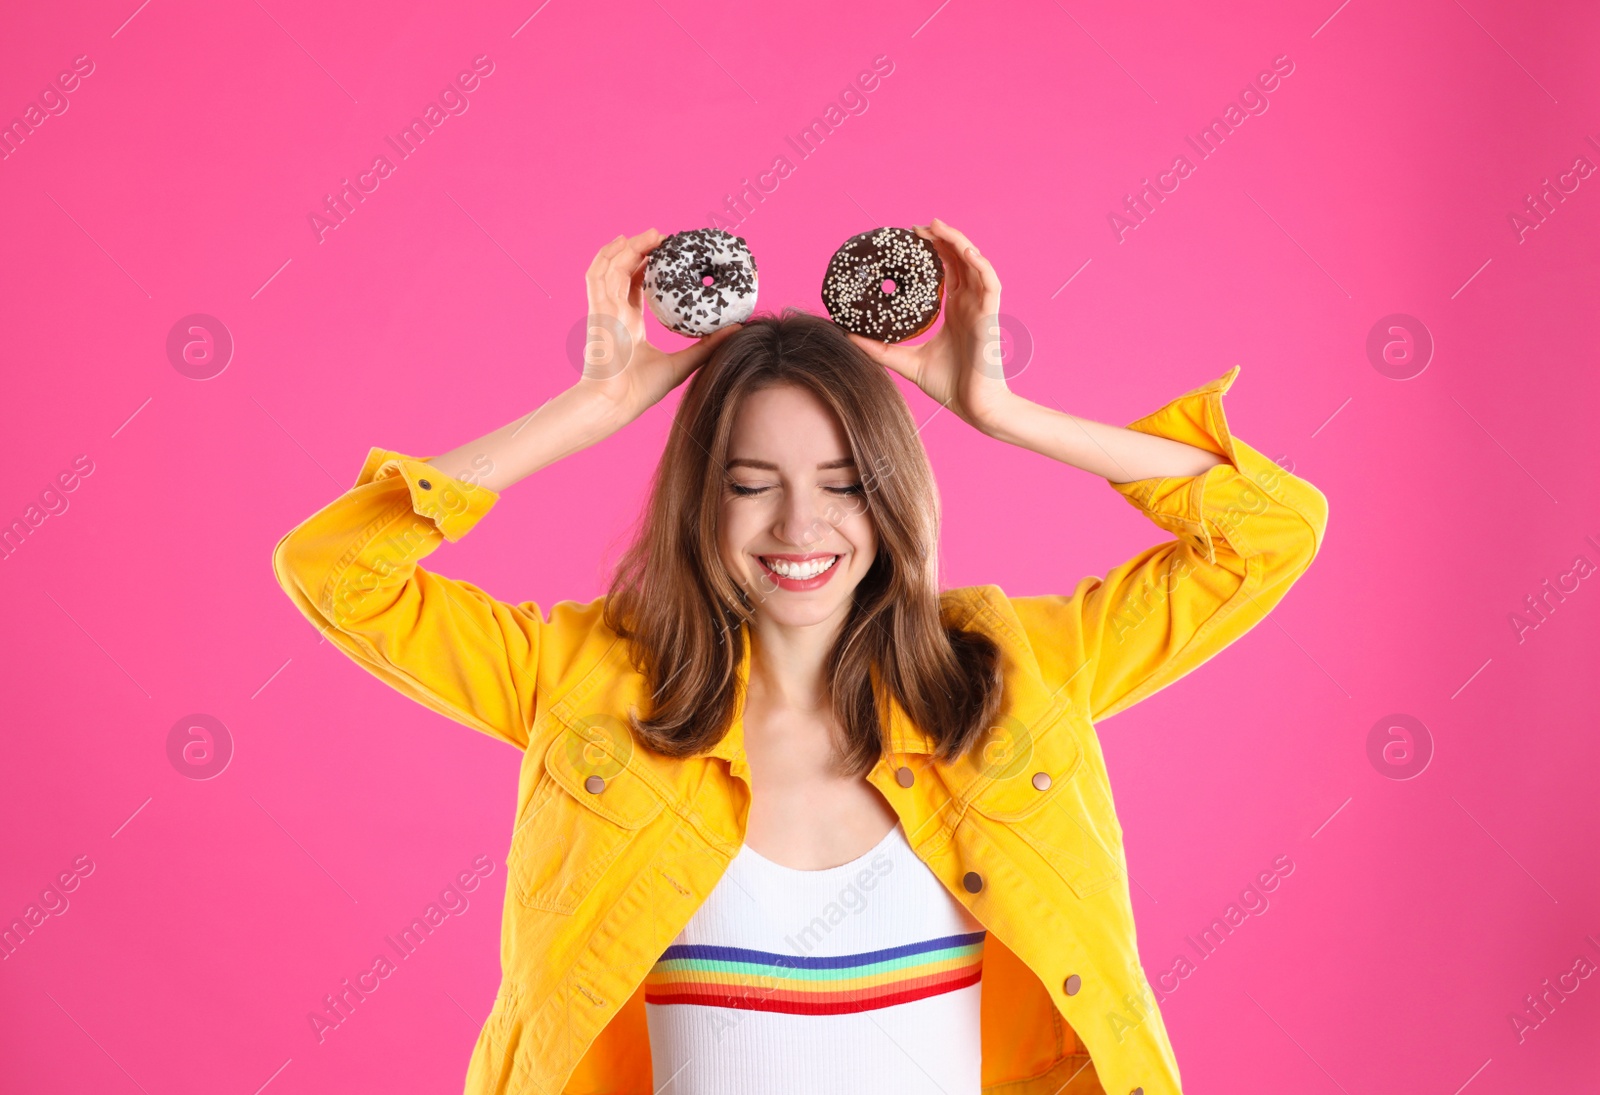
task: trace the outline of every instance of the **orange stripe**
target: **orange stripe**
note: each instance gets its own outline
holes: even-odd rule
[[[686,1004],[802,1014],[832,1014],[875,1009],[956,990],[980,982],[982,969],[979,963],[965,968],[910,979],[877,989],[843,992],[776,989],[768,992],[746,985],[694,983],[675,986],[664,991],[653,991],[647,987],[645,1002],[659,1004]]]

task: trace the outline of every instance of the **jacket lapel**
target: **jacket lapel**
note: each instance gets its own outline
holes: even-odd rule
[[[971,798],[997,779],[1011,774],[1018,756],[1032,751],[1044,735],[1051,732],[1070,708],[1064,689],[1049,690],[1041,678],[1030,646],[1000,587],[991,585],[950,590],[941,599],[945,623],[986,634],[1000,646],[1004,692],[1001,714],[982,747],[948,763],[934,757],[935,741],[915,724],[895,697],[888,697],[884,753],[867,778],[884,789],[893,784],[898,767],[909,766],[918,777],[931,770],[947,801],[927,804],[936,814],[953,805],[957,818]],[[642,747],[633,748],[624,760],[631,767],[646,769],[645,779],[663,795],[685,807],[684,795],[693,787],[696,797],[705,792],[702,775],[685,779],[685,769],[714,758],[727,764],[727,774],[748,784],[749,774],[745,751],[745,697],[751,662],[751,646],[747,629],[740,628],[741,650],[734,718],[727,734],[705,754],[681,760],[660,756]],[[623,658],[614,665],[619,674],[638,679],[598,700],[627,701],[616,713],[625,726],[627,706],[635,706],[644,693],[644,680]]]

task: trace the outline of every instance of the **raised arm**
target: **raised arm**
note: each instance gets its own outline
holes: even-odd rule
[[[1081,579],[1073,593],[1009,598],[1049,681],[1069,689],[1076,703],[1096,721],[1116,714],[1198,667],[1264,619],[1316,557],[1327,524],[1327,500],[1315,486],[1289,473],[1230,433],[1221,399],[1240,371],[1237,367],[1122,429],[1050,412],[1026,412],[996,434],[1104,476],[1127,501],[1176,538],[1147,548],[1105,575]]]
[[[654,229],[629,239],[619,237],[601,250],[587,274],[590,315],[607,317],[592,327],[584,377],[537,410],[438,457],[424,458],[373,447],[353,487],[285,534],[273,549],[274,574],[291,601],[337,647],[384,682],[443,715],[525,749],[541,692],[556,683],[600,617],[601,602],[558,602],[547,619],[536,604],[500,602],[472,584],[430,572],[418,564],[445,541],[459,540],[490,510],[503,490],[535,471],[597,442],[629,423],[699,366],[724,332],[671,355],[656,349],[645,337],[639,297],[646,255],[662,238]]]
[[[666,353],[647,341],[642,294],[646,257],[665,237],[652,228],[632,238],[619,236],[601,249],[585,275],[589,309],[583,374],[576,384],[535,411],[434,459],[440,468],[498,492],[535,471],[599,441],[627,425],[685,380],[738,325],[730,325],[676,353]]]
[[[1221,402],[1239,367],[1124,428],[1083,419],[1038,405],[1010,391],[1000,367],[998,314],[1002,287],[991,264],[962,233],[936,218],[916,231],[939,249],[946,271],[948,293],[940,331],[919,346],[889,345],[851,335],[869,354],[988,435],[1104,477],[1124,498],[1177,538],[1147,549],[1101,578],[1084,578],[1072,594],[1008,598],[1039,660],[1043,675],[1096,720],[1115,714],[1194,669],[1263,619],[1310,564],[1320,546],[1327,518],[1327,500],[1317,488],[1294,476],[1231,435]]]

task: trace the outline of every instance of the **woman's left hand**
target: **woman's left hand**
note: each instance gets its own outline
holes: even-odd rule
[[[964,234],[935,217],[928,226],[914,226],[918,236],[930,241],[940,254],[945,270],[945,297],[942,308],[943,321],[936,335],[919,345],[889,344],[850,333],[849,337],[872,358],[912,382],[933,399],[946,406],[973,427],[984,431],[1012,397],[1001,367],[1001,345],[998,318],[1002,286],[992,266]]]

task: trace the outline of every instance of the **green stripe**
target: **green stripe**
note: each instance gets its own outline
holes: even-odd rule
[[[761,963],[703,959],[674,959],[657,962],[652,972],[663,973],[682,971],[732,974],[738,976],[758,976],[777,977],[788,980],[819,981],[848,980],[922,966],[956,957],[975,957],[983,948],[979,943],[919,954],[867,965],[834,970],[808,970]]]

